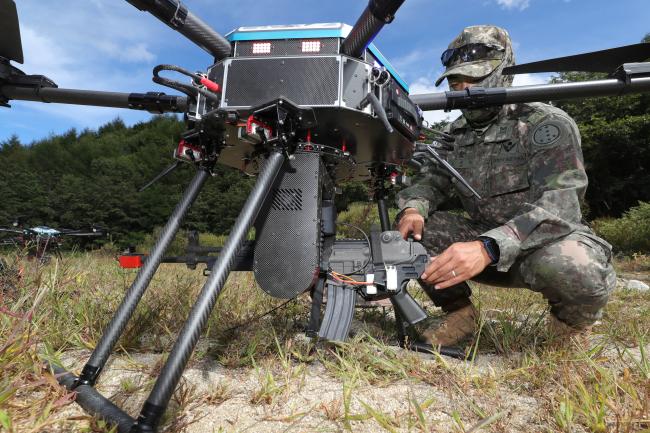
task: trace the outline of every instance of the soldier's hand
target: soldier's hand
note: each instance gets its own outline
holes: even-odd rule
[[[426,282],[434,285],[436,289],[444,289],[470,279],[483,271],[491,262],[491,260],[481,241],[474,241],[470,242],[459,242],[455,243],[450,246],[438,256],[432,257],[431,262],[426,268],[420,278]]]
[[[413,233],[413,238],[417,241],[421,240],[425,221],[423,216],[414,208],[406,208],[403,212],[397,226],[398,231],[399,231],[404,239],[408,238],[409,234]]]

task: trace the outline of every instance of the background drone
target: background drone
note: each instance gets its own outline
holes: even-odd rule
[[[95,226],[88,230],[72,229],[56,229],[46,226],[22,227],[18,221],[15,221],[11,227],[0,227],[0,246],[12,246],[24,249],[28,252],[28,257],[43,260],[49,259],[47,253],[54,253],[61,259],[61,248],[66,237],[81,238],[100,237],[105,235],[105,231]]]

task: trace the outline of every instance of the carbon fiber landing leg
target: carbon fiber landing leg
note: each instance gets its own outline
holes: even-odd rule
[[[179,335],[159,376],[149,397],[145,403],[136,423],[131,430],[132,433],[155,432],[158,425],[194,348],[231,270],[236,256],[266,199],[269,192],[286,159],[285,155],[274,150],[267,160],[258,178],[256,183],[236,221],[227,240],[204,285],[190,313],[189,317]]]
[[[111,321],[105,330],[99,342],[93,352],[89,360],[83,368],[75,386],[84,385],[93,386],[110,355],[116,343],[126,326],[163,258],[165,252],[178,231],[185,216],[209,176],[209,171],[200,168],[184,193],[158,238],[148,258],[140,270]]]

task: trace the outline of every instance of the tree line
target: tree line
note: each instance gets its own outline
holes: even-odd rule
[[[85,228],[95,225],[108,227],[116,244],[123,245],[137,243],[155,227],[163,225],[195,172],[185,165],[141,193],[138,189],[171,163],[171,154],[184,128],[183,122],[172,116],[156,116],[149,121],[128,127],[118,118],[95,131],[87,130],[80,132],[74,130],[26,145],[14,137],[0,143],[0,227],[19,217],[27,225],[47,225],[57,228]],[[590,183],[584,205],[586,218],[618,217],[639,202],[650,201],[650,94],[555,102],[557,106],[568,112],[579,125],[586,168]],[[217,165],[214,178],[209,180],[190,212],[185,224],[185,228],[218,234],[228,233],[252,185],[253,179],[236,170]],[[339,208],[345,208],[348,202],[367,199],[367,189],[361,184],[349,184],[339,199]],[[583,73],[565,73],[555,77],[553,81],[581,81],[603,77],[597,74]],[[650,41],[650,35],[643,40]]]
[[[142,192],[137,190],[172,162],[171,155],[184,128],[184,124],[173,116],[158,116],[146,122],[128,128],[119,118],[95,131],[69,131],[63,135],[53,136],[25,147],[15,136],[0,145],[0,225],[6,225],[18,217],[26,226],[47,225],[56,228],[85,228],[96,225],[108,228],[114,241],[121,245],[136,244],[155,227],[164,224],[194,174],[194,170],[184,165]],[[214,177],[209,180],[191,209],[185,224],[186,228],[225,234],[234,222],[252,184],[252,179],[233,169],[217,165]]]

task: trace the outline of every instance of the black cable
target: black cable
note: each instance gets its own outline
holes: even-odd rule
[[[376,96],[372,93],[368,93],[358,106],[364,107],[370,104],[374,111],[377,116],[383,124],[389,134],[393,132],[394,130],[389,121],[385,110]]]
[[[293,298],[288,300],[266,312],[254,318],[244,322],[231,327],[222,332],[227,333],[242,327],[246,327],[254,322],[259,320],[274,312],[292,302],[297,300],[297,298]]]
[[[159,76],[159,73],[164,70],[177,72],[187,76],[193,79],[195,83],[199,83],[203,77],[196,73],[191,72],[181,67],[174,65],[163,64],[156,66],[153,70],[153,76],[152,80],[156,83],[172,88],[186,94],[191,98],[196,99],[199,93],[213,102],[219,104],[221,102],[220,97],[209,91],[204,89],[180,82]]]
[[[367,243],[368,247],[370,251],[372,250],[371,243],[368,236],[364,230],[359,227],[349,223],[337,222],[336,225],[343,225],[351,227],[357,230],[363,234]],[[356,273],[363,271],[367,267],[371,260],[370,256],[366,261],[363,266],[358,269],[342,274],[343,275],[350,276]],[[373,255],[371,251],[371,256]]]

